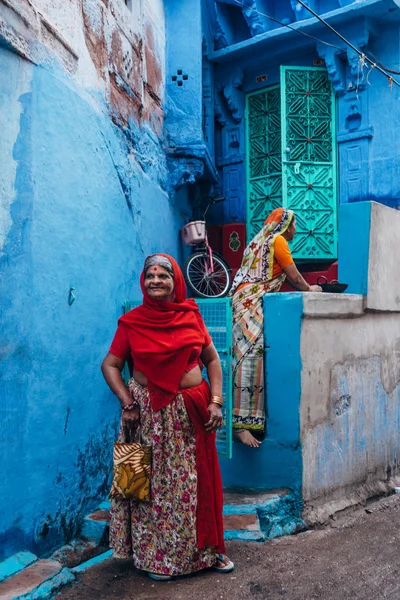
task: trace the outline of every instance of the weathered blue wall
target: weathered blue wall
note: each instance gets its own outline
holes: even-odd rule
[[[339,238],[338,249],[339,247],[338,273],[339,281],[347,283],[348,287],[345,293],[356,294],[360,294],[366,297],[368,290],[368,277],[370,242],[371,214],[372,203],[368,202],[361,202],[354,204],[344,204],[339,207]]]
[[[129,139],[113,124],[101,99],[94,100],[62,71],[33,66],[5,48],[0,48],[0,128],[5,143],[1,158],[3,199],[9,194],[10,206],[6,205],[4,213],[8,220],[1,258],[1,426],[0,451],[3,467],[0,488],[0,554],[2,558],[22,549],[41,554],[75,535],[81,516],[107,495],[110,476],[110,460],[119,411],[117,402],[107,387],[100,372],[100,363],[109,346],[124,299],[139,296],[138,280],[144,255],[162,250],[180,258],[179,228],[188,209],[185,191],[169,200],[166,161],[160,142],[150,130],[131,125]],[[71,285],[75,290],[76,301],[69,307],[67,300]]]

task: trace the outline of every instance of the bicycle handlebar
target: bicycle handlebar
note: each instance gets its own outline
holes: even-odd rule
[[[219,197],[217,198],[211,198],[211,200],[208,204],[205,209],[201,214],[203,214],[204,220],[206,220],[206,215],[212,205],[215,204],[223,202],[226,200],[226,197]],[[201,205],[197,206],[194,206],[192,215],[194,215],[194,213],[197,209],[201,211]]]

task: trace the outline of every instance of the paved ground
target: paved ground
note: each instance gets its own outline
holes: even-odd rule
[[[118,600],[291,600],[379,600],[383,599],[400,600],[400,496],[393,496],[370,505],[368,509],[339,522],[333,523],[333,527],[318,531],[314,531],[261,544],[254,543],[232,542],[228,543],[228,552],[236,564],[236,572],[222,576],[212,572],[205,572],[189,577],[184,577],[168,583],[151,582],[144,574],[135,570],[129,561],[108,560],[82,574],[77,584],[63,589],[57,600],[113,599]]]

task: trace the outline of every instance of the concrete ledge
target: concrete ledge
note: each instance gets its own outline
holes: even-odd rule
[[[89,568],[106,560],[110,558],[112,558],[113,551],[112,550],[108,550],[108,551],[97,556],[71,569],[72,573],[80,573],[84,572]]]
[[[304,504],[304,508],[302,516],[309,527],[313,527],[323,525],[331,521],[335,516],[347,510],[365,506],[368,499],[393,493],[396,487],[400,486],[400,476],[396,476],[387,481],[379,480],[359,485],[356,484],[347,486],[343,489],[339,489],[336,493],[330,495],[330,499],[322,498],[317,498],[305,500]],[[400,495],[398,499],[400,503]]]
[[[236,540],[261,542],[265,541],[266,537],[262,531],[255,531],[233,530],[229,530],[224,532],[224,539],[227,541],[232,540]]]
[[[15,575],[24,569],[28,567],[34,563],[38,560],[37,556],[32,553],[27,551],[23,551],[16,554],[10,557],[4,561],[0,564],[0,583],[6,579]]]
[[[14,600],[51,600],[60,589],[62,587],[75,581],[75,577],[69,569],[63,568],[58,574],[40,584],[37,588],[25,595],[16,597]]]
[[[354,294],[340,294],[318,293],[307,293],[303,295],[303,316],[317,318],[351,318],[364,315],[364,306],[365,300],[362,295]]]
[[[38,560],[37,562],[0,584],[0,596],[1,600],[21,600],[25,599],[34,600],[39,600],[51,598],[53,592],[63,585],[74,580],[74,576],[69,569],[63,569],[59,562],[51,560]]]

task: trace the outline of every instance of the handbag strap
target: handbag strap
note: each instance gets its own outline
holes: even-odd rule
[[[136,421],[134,425],[130,426],[125,425],[124,427],[125,435],[125,439],[127,443],[141,443],[142,441],[141,428],[140,421]]]

